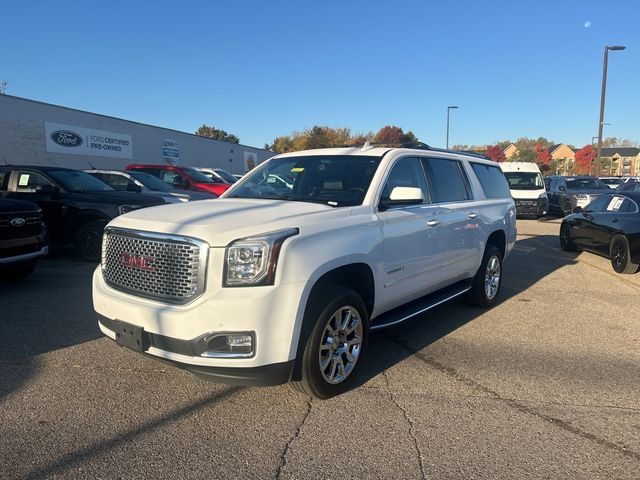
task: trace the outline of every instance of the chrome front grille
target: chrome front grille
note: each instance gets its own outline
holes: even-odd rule
[[[109,227],[105,231],[102,249],[102,271],[105,282],[113,288],[135,295],[168,302],[182,304],[191,301],[203,292],[205,285],[205,272],[209,247],[207,243],[193,238],[166,234],[161,234]]]

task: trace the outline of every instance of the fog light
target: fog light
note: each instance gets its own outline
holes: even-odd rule
[[[195,341],[194,347],[194,351],[203,357],[212,358],[245,358],[253,356],[254,352],[254,334],[251,332],[241,332],[239,333],[214,333],[206,335]]]
[[[231,349],[238,348],[252,348],[252,337],[249,335],[245,335],[239,334],[241,335],[227,335],[227,344]]]

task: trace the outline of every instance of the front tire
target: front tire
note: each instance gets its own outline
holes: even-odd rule
[[[502,272],[502,255],[498,247],[490,243],[486,248],[481,265],[476,275],[473,280],[472,287],[467,296],[467,301],[472,305],[484,308],[489,308],[494,306],[497,302],[497,297],[501,288]]]
[[[566,223],[562,223],[561,225],[559,237],[560,242],[560,246],[563,251],[576,251],[577,249],[571,238],[571,233],[569,225]]]
[[[573,213],[573,209],[572,205],[570,201],[564,201],[562,207],[562,213],[565,217]]]
[[[640,268],[640,265],[631,262],[630,249],[628,241],[623,235],[618,234],[613,237],[610,244],[610,258],[612,267],[615,272],[622,274],[636,274]]]
[[[74,243],[78,252],[83,260],[90,262],[98,262],[101,257],[102,236],[104,228],[104,224],[99,222],[91,222],[80,225],[76,231],[74,237]]]
[[[338,395],[348,390],[352,386],[368,340],[369,326],[368,313],[362,297],[356,292],[346,287],[335,286],[321,290],[320,296],[310,300],[310,307],[305,316],[305,321],[313,322],[314,326],[306,343],[301,362],[301,380],[291,384],[295,389],[314,398],[325,399]]]

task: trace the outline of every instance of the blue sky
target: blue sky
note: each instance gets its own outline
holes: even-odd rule
[[[542,136],[580,146],[590,142],[597,130],[604,45],[626,45],[627,51],[610,53],[607,101],[605,136],[640,138],[640,3],[635,0],[536,1],[532,0],[406,1],[344,1],[123,2],[47,2],[5,0],[1,9],[0,47],[0,80],[7,80],[9,94],[191,132],[204,122],[238,135],[243,144],[261,146],[275,137],[316,125],[351,128],[355,132],[374,131],[390,123],[415,132],[420,139],[437,147],[445,144],[446,106],[454,103],[461,108],[452,113],[450,144],[482,144],[509,138]]]

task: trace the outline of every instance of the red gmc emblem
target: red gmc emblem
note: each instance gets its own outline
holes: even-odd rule
[[[156,260],[155,258],[123,252],[120,256],[120,264],[127,267],[150,271],[156,271],[157,269],[154,264]]]

